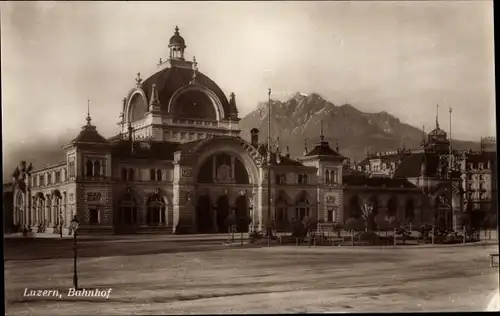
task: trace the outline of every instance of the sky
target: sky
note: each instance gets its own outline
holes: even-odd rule
[[[104,136],[111,136],[118,132],[117,124],[123,98],[135,85],[135,77],[139,71],[143,79],[155,73],[158,59],[168,57],[168,42],[177,24],[186,42],[186,57],[191,60],[196,55],[199,70],[214,80],[226,94],[235,93],[241,117],[255,109],[258,103],[267,99],[268,86],[272,88],[274,98],[283,100],[296,92],[317,93],[336,104],[350,103],[364,112],[387,111],[405,122],[418,127],[426,124],[426,131],[435,125],[436,104],[440,105],[440,127],[448,131],[448,108],[453,107],[453,137],[477,141],[482,136],[496,135],[495,118],[493,15],[492,1],[340,2],[319,1],[299,2],[44,2],[4,2],[0,3],[1,21],[2,109],[4,149],[38,137],[58,137],[84,124],[89,98],[93,123]]]

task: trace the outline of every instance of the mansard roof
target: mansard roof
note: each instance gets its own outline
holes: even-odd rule
[[[79,143],[93,143],[106,144],[109,142],[103,136],[99,134],[95,126],[89,124],[84,126],[83,125],[82,129],[76,138],[73,139],[70,143],[74,144]]]
[[[178,150],[179,144],[177,143],[160,141],[135,141],[132,145],[129,140],[122,140],[117,142],[116,142],[112,148],[112,155],[121,158],[149,159],[156,160],[173,160],[173,156],[174,152]]]
[[[413,184],[406,179],[402,178],[397,178],[375,177],[371,178],[361,174],[347,174],[349,175],[344,175],[342,180],[344,185],[348,186],[365,186],[375,188],[417,188],[417,186]]]
[[[328,142],[324,141],[321,141],[320,143],[315,146],[312,150],[305,155],[306,157],[317,156],[326,156],[338,158],[342,159],[346,157],[341,155],[330,147]]]

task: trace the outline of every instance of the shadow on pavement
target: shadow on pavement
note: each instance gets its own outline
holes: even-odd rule
[[[115,243],[83,242],[77,245],[78,257],[83,258],[146,255],[154,254],[177,253],[185,253],[190,252],[232,250],[246,248],[255,248],[260,246],[245,244],[244,246],[224,247],[223,242],[215,240],[199,241],[149,241],[139,242],[132,240]],[[73,245],[73,241],[69,239],[6,239],[4,242],[4,261],[25,260],[56,259],[73,258],[74,254]]]

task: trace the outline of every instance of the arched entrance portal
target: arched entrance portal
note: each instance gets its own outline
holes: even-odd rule
[[[200,233],[208,233],[213,232],[213,228],[214,224],[213,219],[211,215],[212,209],[210,198],[206,195],[199,197],[196,208],[197,222],[197,231]]]
[[[196,180],[195,191],[202,192],[196,202],[197,226],[197,232],[227,232],[228,220],[231,214],[238,225],[238,220],[244,216],[249,217],[249,206],[254,196],[253,192],[260,176],[257,165],[260,160],[259,154],[253,146],[240,138],[225,136],[219,136],[200,141],[190,152],[198,154],[193,172]],[[239,231],[247,231],[248,227],[239,227]],[[200,197],[205,195],[209,197],[210,202],[205,198]]]
[[[219,232],[223,232],[227,231],[226,219],[227,219],[230,213],[230,208],[229,201],[227,195],[226,195],[219,197],[219,198],[216,203],[216,219],[218,230]]]
[[[120,199],[116,215],[114,218],[114,230],[116,234],[125,234],[134,233],[138,226],[138,205],[137,200],[132,193],[131,190],[127,190],[124,195]]]
[[[235,206],[236,210],[236,214],[237,228],[238,232],[248,232],[248,226],[246,221],[243,220],[249,219],[250,216],[248,207],[247,198],[246,196],[239,196],[236,201]]]

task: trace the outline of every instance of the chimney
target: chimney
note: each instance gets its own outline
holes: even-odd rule
[[[259,130],[256,128],[252,128],[250,132],[251,134],[251,143],[254,148],[257,148],[259,144],[259,136],[258,138]]]

